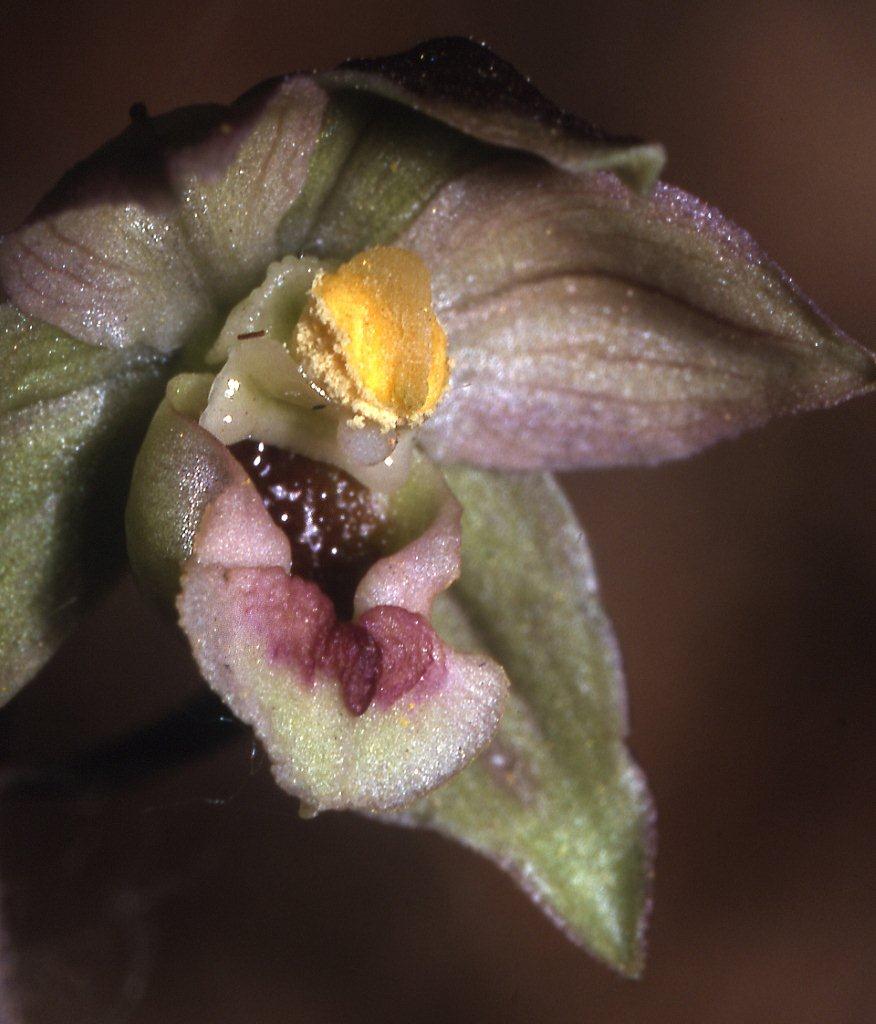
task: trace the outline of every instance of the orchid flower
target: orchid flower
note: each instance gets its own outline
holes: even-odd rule
[[[8,699],[34,675],[120,566],[123,507],[130,561],[143,589],[173,607],[204,678],[265,746],[278,784],[300,800],[303,813],[349,808],[390,822],[434,828],[480,851],[505,868],[570,936],[627,975],[641,970],[652,866],[654,813],[644,778],[624,746],[627,722],[620,663],[582,531],[550,471],[677,459],[785,413],[830,405],[872,388],[875,360],[823,317],[747,234],[714,209],[657,179],[664,157],[659,146],[608,135],[557,109],[485,47],[457,39],[429,42],[404,55],[266,82],[228,107],[195,107],[154,118],[135,108],[129,129],[68,174],[22,227],[0,242],[0,276],[8,301],[1,310],[0,692]]]

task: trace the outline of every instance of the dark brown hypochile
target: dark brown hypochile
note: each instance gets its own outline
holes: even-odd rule
[[[288,536],[292,549],[292,573],[315,582],[334,602],[340,620],[352,619],[354,591],[365,573],[385,551],[385,520],[368,489],[342,470],[257,440],[244,440],[230,446],[230,450],[252,478],[272,519]]]

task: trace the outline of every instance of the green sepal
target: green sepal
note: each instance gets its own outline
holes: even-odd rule
[[[569,937],[627,975],[638,976],[643,966],[643,932],[648,910],[653,848],[653,809],[643,777],[622,743],[626,728],[622,678],[615,642],[599,602],[593,568],[581,529],[557,484],[549,476],[511,476],[454,467],[444,471],[464,509],[462,577],[434,615],[437,626],[458,648],[484,650],[506,668],[512,693],[496,739],[473,765],[403,814],[402,821],[436,829],[481,852],[507,870]]]
[[[285,216],[277,233],[282,252],[343,260],[368,247],[389,242],[402,232],[443,184],[494,155],[490,148],[434,119],[378,97],[340,92],[330,98],[303,191]]]
[[[430,39],[405,52],[379,58],[351,60],[316,78],[327,89],[383,97],[422,113],[492,147],[518,150],[536,155],[556,167],[575,174],[604,170],[612,171],[634,190],[645,194],[653,187],[665,162],[664,147],[627,136],[614,136],[571,113],[561,111],[515,68],[484,45],[462,37]]]
[[[77,340],[7,304],[0,306],[0,542],[3,552],[0,577],[0,705],[14,695],[49,658],[82,613],[123,566],[122,512],[131,464],[150,413],[160,397],[165,360],[155,353],[139,347],[122,350],[100,349]]]

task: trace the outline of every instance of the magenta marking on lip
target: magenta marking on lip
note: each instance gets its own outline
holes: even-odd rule
[[[237,590],[236,611],[274,664],[294,666],[306,686],[312,686],[317,668],[338,679],[346,706],[354,716],[364,713],[372,703],[384,710],[415,688],[423,697],[440,686],[446,674],[443,645],[427,619],[397,606],[376,606],[365,613],[357,623],[339,622],[330,599],[312,582],[288,575],[279,568],[233,570],[227,575],[228,585]]]

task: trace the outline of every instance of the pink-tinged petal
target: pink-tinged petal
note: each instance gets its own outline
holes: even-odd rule
[[[0,240],[0,283],[18,308],[62,328],[77,339],[120,348],[140,342],[166,353],[217,330],[218,306],[241,297],[258,281],[268,263],[281,253],[277,235],[280,221],[301,192],[325,107],[325,93],[305,77],[295,77],[264,84],[229,107],[197,107],[154,118],[137,110],[128,129],[66,175],[21,228]]]
[[[421,112],[483,142],[493,145],[532,153],[565,170],[578,173],[599,169],[616,171],[637,188],[647,191],[659,174],[666,157],[661,146],[628,137],[613,136],[574,115],[562,111],[542,95],[531,82],[484,45],[462,37],[432,39],[405,52],[386,57],[348,61],[335,70],[318,76],[321,83],[332,89],[352,89],[381,96]]]
[[[190,252],[170,205],[162,201],[146,205],[124,191],[106,201],[91,201],[90,181],[80,196],[66,208],[35,219],[0,242],[0,280],[7,294],[24,313],[41,318],[80,340],[113,347],[125,347],[141,342],[161,351],[169,351],[210,324],[214,315],[202,276]]]
[[[268,264],[282,255],[277,233],[281,220],[301,193],[321,127],[328,95],[308,77],[299,75],[279,81],[270,90],[255,116],[235,125],[227,121],[205,141],[175,153],[169,160],[169,176],[174,193],[181,199],[180,217],[183,230],[198,263],[205,268],[211,290],[221,301],[235,301],[260,281]]]
[[[874,358],[829,323],[745,232],[697,199],[663,184],[649,198],[634,194],[607,173],[575,177],[520,158],[475,171],[446,185],[397,243],[417,250],[431,266],[437,311],[449,338],[454,365],[451,393],[420,434],[433,458],[516,469],[550,466],[557,468],[657,461],[685,455],[784,413],[829,405],[866,390],[876,377]]]

